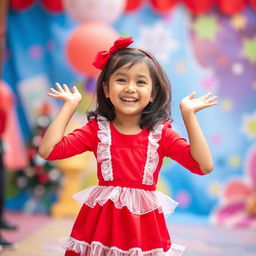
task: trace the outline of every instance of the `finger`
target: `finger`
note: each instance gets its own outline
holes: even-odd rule
[[[219,97],[216,96],[214,96],[210,98],[206,101],[209,103],[212,103],[214,101]]]
[[[192,99],[196,96],[196,92],[194,91],[187,96],[188,99]]]
[[[63,88],[65,92],[70,92],[69,87],[65,84],[63,84]]]
[[[212,94],[211,92],[208,93],[200,97],[200,99],[205,100],[209,98]]]
[[[51,97],[56,98],[59,96],[53,93],[47,93],[47,95]]]
[[[64,92],[64,91],[60,84],[59,83],[55,83],[56,86],[59,92]]]
[[[78,93],[79,91],[76,86],[73,86],[72,91],[74,93]]]
[[[54,94],[59,94],[60,92],[54,89],[55,88],[50,88],[51,92]]]

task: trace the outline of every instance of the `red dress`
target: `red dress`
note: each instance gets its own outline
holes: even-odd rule
[[[74,195],[75,199],[83,205],[73,227],[70,237],[65,239],[64,246],[66,250],[66,256],[168,256],[181,256],[185,247],[171,243],[165,220],[163,215],[173,212],[178,203],[163,193],[155,190],[160,169],[165,155],[177,161],[192,172],[203,175],[198,164],[192,157],[190,153],[190,145],[173,130],[170,124],[166,122],[155,127],[154,131],[143,130],[137,135],[126,135],[117,131],[111,122],[107,121],[104,117],[99,116],[97,119],[93,119],[83,127],[74,131],[63,138],[54,148],[47,160],[54,160],[66,158],[87,151],[92,151],[97,159],[99,185],[90,187]]]

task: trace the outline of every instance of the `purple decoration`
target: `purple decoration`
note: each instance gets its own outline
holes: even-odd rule
[[[255,24],[256,22],[255,14],[248,9],[242,13],[247,21],[245,28],[236,31],[231,25],[231,18],[226,16],[218,16],[218,22],[221,29],[214,40],[207,40],[198,38],[196,34],[191,30],[191,41],[197,60],[203,67],[210,68],[214,71],[215,76],[218,78],[219,86],[218,94],[223,98],[231,98],[236,103],[236,107],[243,108],[256,96],[252,91],[252,85],[256,80],[255,64],[250,63],[246,58],[242,56],[242,50],[243,40],[246,39],[253,38],[256,34]],[[235,75],[232,71],[233,65],[238,63],[243,69],[243,73],[240,75]]]
[[[96,88],[96,79],[94,78],[89,77],[85,83],[85,90],[89,93],[94,93]]]

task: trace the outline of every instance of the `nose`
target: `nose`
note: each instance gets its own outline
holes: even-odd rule
[[[125,88],[125,91],[131,93],[135,92],[136,90],[136,85],[132,82],[129,83],[128,82]]]

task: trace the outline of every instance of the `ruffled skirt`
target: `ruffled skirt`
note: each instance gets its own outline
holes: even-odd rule
[[[74,197],[83,205],[73,227],[70,237],[63,240],[62,242],[66,252],[65,256],[181,256],[184,250],[183,246],[171,244],[171,242],[164,216],[162,205],[170,197],[164,196],[161,192],[149,191],[119,187],[112,187],[94,186],[76,194]],[[171,199],[174,205],[178,204]],[[151,202],[147,199],[151,196]]]

